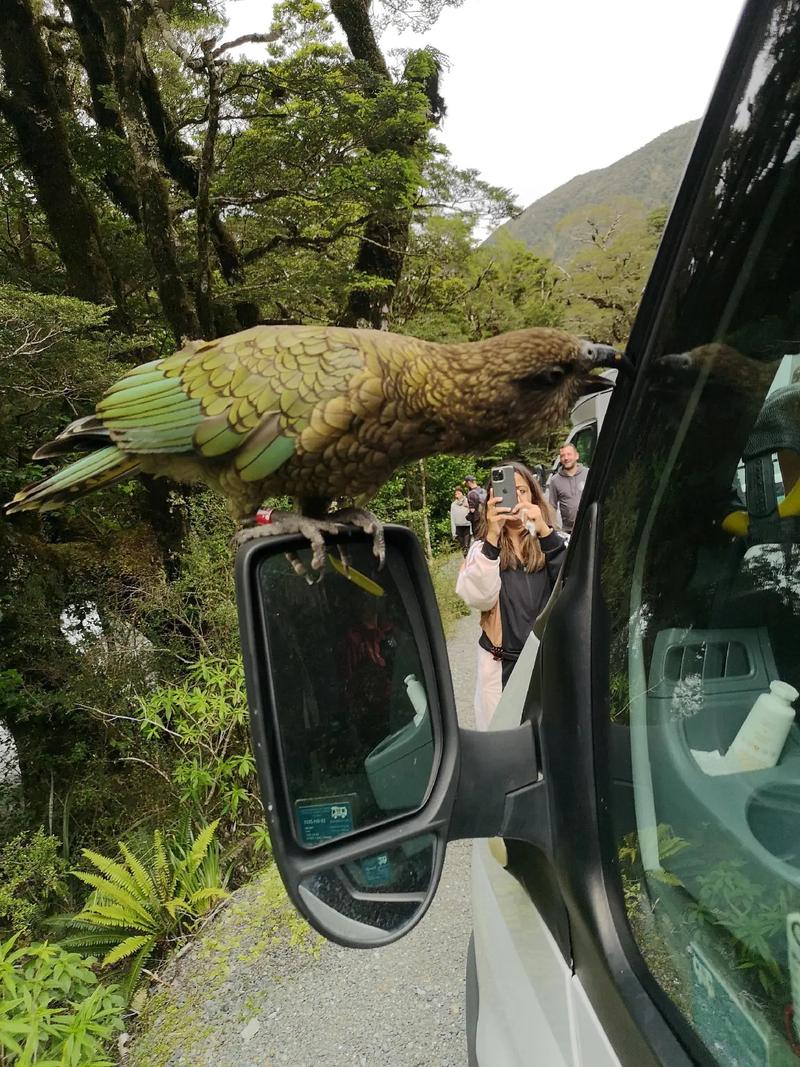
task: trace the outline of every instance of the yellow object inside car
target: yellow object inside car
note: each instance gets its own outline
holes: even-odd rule
[[[725,531],[736,536],[745,536],[749,531],[750,518],[746,510],[736,510],[725,517],[722,522],[722,526]],[[778,504],[777,511],[782,518],[800,515],[800,481],[797,481],[784,499]]]

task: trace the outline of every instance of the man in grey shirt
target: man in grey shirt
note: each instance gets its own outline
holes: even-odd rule
[[[567,443],[559,450],[560,470],[551,477],[548,488],[550,501],[554,508],[559,509],[563,531],[570,534],[574,526],[575,519],[588,473],[588,469],[579,463],[579,455],[574,445]]]

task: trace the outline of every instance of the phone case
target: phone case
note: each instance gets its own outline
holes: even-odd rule
[[[493,468],[491,474],[491,480],[493,495],[502,499],[501,506],[512,508],[517,505],[517,498],[514,467],[508,465]]]

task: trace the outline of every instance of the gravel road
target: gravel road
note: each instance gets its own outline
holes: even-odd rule
[[[265,938],[265,910],[275,913],[275,929],[283,925],[276,914],[288,905],[274,905],[277,889],[263,880],[240,891],[209,930],[177,965],[148,1012],[148,1029],[125,1058],[126,1067],[284,1067],[465,1067],[467,1061],[464,1018],[465,960],[471,925],[469,876],[470,842],[456,842],[448,848],[441,884],[430,910],[413,932],[395,944],[373,951],[349,950],[305,937],[305,952],[290,943],[284,933]],[[448,647],[462,724],[472,725],[477,617],[460,619]]]

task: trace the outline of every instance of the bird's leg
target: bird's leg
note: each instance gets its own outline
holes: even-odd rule
[[[321,580],[322,576],[320,572],[316,572],[316,577],[312,577],[307,568],[295,553],[287,552],[284,556],[294,571],[299,577],[303,577],[310,586]]]
[[[238,544],[264,537],[298,534],[308,540],[312,549],[311,568],[319,572],[324,566],[327,551],[323,535],[326,533],[335,534],[339,531],[334,519],[311,519],[295,513],[280,512],[272,510],[269,524],[255,526],[239,530],[234,538]]]
[[[357,527],[372,537],[373,541],[373,553],[378,561],[379,569],[383,567],[385,560],[385,541],[383,525],[375,515],[366,509],[348,507],[337,511],[328,516],[329,519],[341,524],[347,524]],[[343,558],[343,563],[348,564]]]

